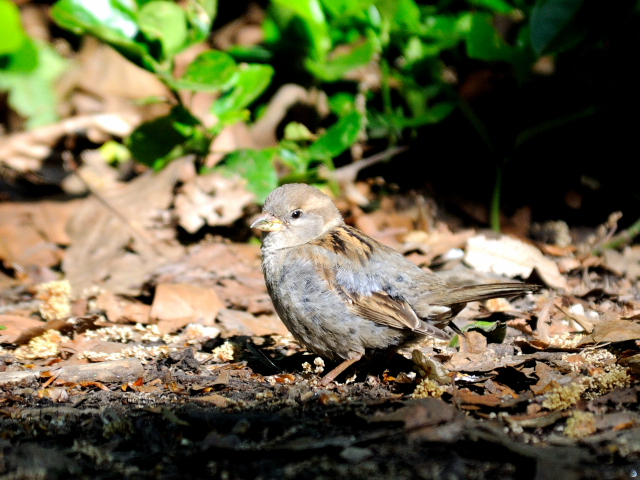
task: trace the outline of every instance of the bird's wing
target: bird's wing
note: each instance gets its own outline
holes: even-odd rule
[[[366,319],[394,328],[401,329],[407,329],[421,334],[428,335],[447,340],[451,337],[442,330],[421,320],[407,302],[402,300],[391,297],[388,293],[381,291],[374,292],[369,295],[365,295],[348,292],[343,286],[339,286],[338,289],[344,301],[347,302],[349,309],[355,314]]]
[[[339,276],[345,277],[344,272],[354,271],[347,264],[359,263],[365,268],[379,245],[373,246],[374,240],[366,237],[357,230],[344,226],[333,230],[310,244],[328,250],[342,258],[346,262],[335,262],[335,259],[324,255],[318,255],[313,258],[313,262],[318,270],[325,278],[330,289],[336,293],[345,303],[351,312],[361,317],[389,327],[405,330],[409,330],[447,340],[451,337],[442,330],[420,319],[414,310],[408,302],[383,290],[379,285],[370,284],[368,288],[359,291],[353,287],[353,282],[349,282]],[[449,311],[446,307],[440,307]],[[340,270],[342,275],[338,274]]]

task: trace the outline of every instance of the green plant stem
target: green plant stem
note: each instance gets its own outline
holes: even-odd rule
[[[490,209],[490,225],[491,229],[499,233],[501,229],[500,218],[500,212],[501,192],[503,172],[503,167],[506,162],[503,163],[496,166],[496,175]]]
[[[514,150],[518,150],[521,146],[537,136],[546,132],[582,119],[595,114],[597,111],[595,107],[591,106],[580,111],[563,116],[544,122],[522,131],[517,137],[515,143]]]
[[[490,207],[489,218],[490,228],[499,233],[501,229],[500,220],[500,212],[501,194],[504,166],[508,163],[508,158],[503,158],[496,166],[496,175]],[[467,102],[460,99],[459,106],[462,112],[484,142],[490,152],[497,156],[491,137],[484,123]]]
[[[388,119],[392,119],[393,109],[391,95],[391,91],[389,79],[390,75],[390,70],[388,62],[383,58],[380,59],[380,64],[382,76],[381,83],[381,91],[383,106],[383,112]],[[389,133],[389,146],[395,146],[398,140],[395,129],[395,125],[393,125]]]
[[[381,58],[380,63],[382,75],[381,88],[383,104],[383,110],[386,115],[390,115],[393,113],[391,96],[390,81],[389,83],[390,72],[388,63],[385,58]]]
[[[614,249],[630,243],[634,238],[640,234],[640,218],[634,223],[629,228],[615,236],[608,242],[600,246],[595,249],[594,253],[601,253],[607,249]]]
[[[488,131],[484,123],[469,104],[465,100],[460,99],[459,103],[459,107],[462,112],[484,142],[490,152],[495,154],[495,149],[492,141]]]

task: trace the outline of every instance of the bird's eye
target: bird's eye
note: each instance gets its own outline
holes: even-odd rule
[[[302,211],[300,210],[294,210],[291,214],[291,218],[293,219],[297,219],[301,217],[302,215]]]

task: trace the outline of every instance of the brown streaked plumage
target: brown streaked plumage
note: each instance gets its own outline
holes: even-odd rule
[[[443,330],[469,301],[514,296],[536,290],[537,286],[515,283],[453,287],[429,272],[422,270],[399,253],[346,224],[330,198],[315,188],[304,184],[289,184],[274,190],[266,200],[262,213],[251,226],[263,231],[263,270],[268,290],[278,314],[294,337],[309,350],[320,355],[343,362],[323,378],[325,384],[335,379],[339,373],[358,360],[370,349],[393,349],[413,342],[426,335],[448,340],[451,336]]]

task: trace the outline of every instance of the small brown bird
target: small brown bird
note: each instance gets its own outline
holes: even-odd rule
[[[394,349],[430,335],[442,339],[449,339],[450,335],[443,330],[468,302],[499,297],[511,297],[536,290],[537,286],[518,283],[507,283],[454,287],[430,273],[421,269],[399,253],[345,224],[340,212],[329,197],[314,187],[303,184],[287,184],[276,189],[267,198],[262,213],[251,226],[263,231],[262,266],[268,291],[278,314],[292,335],[310,351],[333,360],[344,361],[322,379],[325,386],[371,349]]]

